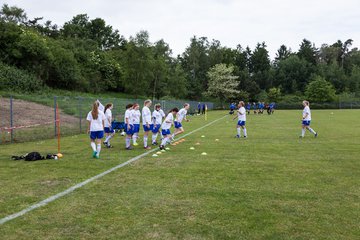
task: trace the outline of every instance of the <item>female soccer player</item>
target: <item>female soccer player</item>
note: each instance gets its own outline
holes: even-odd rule
[[[175,115],[179,112],[178,108],[173,108],[168,114],[161,126],[162,130],[162,134],[164,138],[162,140],[160,147],[161,150],[165,149],[165,146],[170,139],[171,138],[171,134],[170,129],[173,123],[174,118],[174,114]]]
[[[184,128],[182,126],[181,122],[184,120],[188,122],[190,121],[186,118],[186,116],[187,112],[190,107],[190,104],[186,103],[185,103],[183,108],[179,110],[177,114],[176,113],[176,118],[174,122],[175,130],[173,135],[172,133],[172,138],[173,140],[175,136],[184,132]]]
[[[131,113],[132,115],[132,123],[134,127],[133,132],[132,138],[134,147],[135,146],[138,146],[137,139],[138,139],[138,135],[140,130],[140,118],[141,114],[139,110],[139,104],[135,103],[133,106],[133,109]]]
[[[244,105],[245,105],[243,101],[240,101],[238,106],[239,108],[237,112],[237,114],[238,122],[236,127],[237,129],[237,135],[234,137],[239,138],[241,137],[241,129],[243,130],[244,138],[248,137],[247,136],[247,131],[245,126],[246,122],[246,111],[244,107]],[[236,118],[237,117],[233,118],[236,119]]]
[[[302,132],[300,138],[303,138],[305,134],[307,128],[311,133],[313,133],[316,138],[318,134],[310,127],[311,117],[311,112],[309,106],[309,102],[305,100],[302,103],[304,107],[302,117]]]
[[[152,101],[148,99],[144,101],[144,106],[142,110],[142,120],[144,132],[144,149],[151,149],[151,147],[149,147],[147,143],[148,139],[149,132],[151,131],[153,126],[151,123],[151,112],[149,108],[151,107]]]
[[[105,116],[103,112],[98,109],[99,108],[99,104],[98,102],[94,102],[92,109],[88,114],[87,116],[88,126],[88,133],[90,133],[91,145],[93,152],[93,157],[95,158],[99,158],[101,149],[101,139],[103,138],[104,134],[104,126]],[[96,140],[96,145],[95,143]]]
[[[113,105],[112,103],[108,103],[105,107],[104,110],[105,118],[104,125],[104,129],[106,137],[105,141],[103,142],[104,144],[107,148],[111,148],[110,139],[115,135],[115,131],[116,130],[112,129],[112,113]]]
[[[131,140],[133,132],[133,128],[132,121],[131,112],[133,108],[133,104],[128,104],[126,107],[126,109],[124,117],[125,128],[126,136],[125,140],[126,144],[126,150],[132,150],[131,144]]]
[[[156,145],[158,144],[156,140],[157,140],[157,136],[159,132],[162,123],[163,117],[163,111],[161,110],[161,106],[160,104],[156,104],[155,107],[155,109],[152,114],[153,121],[152,138],[152,145]]]

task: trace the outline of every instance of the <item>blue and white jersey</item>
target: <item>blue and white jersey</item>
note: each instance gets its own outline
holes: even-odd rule
[[[144,106],[142,110],[142,121],[143,125],[150,124],[151,124],[151,113],[150,109],[146,106]]]
[[[238,120],[241,121],[246,121],[246,111],[244,107],[240,107],[237,112],[238,116]]]
[[[161,113],[159,112],[161,111],[154,110],[152,114],[153,120],[154,120],[153,122],[155,125],[160,124],[162,124],[162,118],[163,118]]]
[[[173,122],[174,118],[172,113],[169,113],[162,124],[161,128],[164,130],[169,129],[170,129]]]
[[[309,106],[305,106],[305,108],[303,110],[303,119],[306,121],[311,121],[311,112]]]
[[[182,108],[177,114],[176,120],[174,121],[181,123],[184,118],[186,117],[187,111],[185,108]]]

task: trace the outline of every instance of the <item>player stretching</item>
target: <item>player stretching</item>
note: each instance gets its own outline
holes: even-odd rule
[[[93,155],[91,155],[95,158],[99,158],[100,153],[101,149],[101,139],[103,138],[104,134],[104,126],[105,116],[103,112],[98,109],[99,108],[99,104],[98,102],[94,102],[92,110],[88,113],[87,117],[88,125],[88,133],[90,133],[91,147],[93,151]]]
[[[160,147],[161,150],[165,149],[165,146],[169,140],[172,136],[170,130],[171,127],[173,123],[174,117],[174,115],[178,113],[179,112],[178,108],[173,108],[168,114],[161,126],[162,130],[162,134],[164,138],[162,140]]]
[[[144,141],[144,149],[151,149],[151,147],[149,147],[147,143],[148,139],[149,132],[151,131],[153,127],[151,119],[151,113],[150,109],[149,109],[152,103],[152,101],[148,99],[144,101],[144,106],[142,110],[142,120],[144,132],[143,143]]]

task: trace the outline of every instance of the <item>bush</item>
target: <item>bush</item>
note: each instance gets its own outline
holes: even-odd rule
[[[24,70],[21,70],[15,67],[11,66],[9,66],[0,62],[0,90],[19,92],[23,93],[24,92],[36,92],[40,91],[44,89],[44,86],[41,80],[40,80],[34,75]]]
[[[314,80],[307,85],[305,94],[306,96],[310,102],[315,102],[319,103],[324,102],[330,102],[334,101],[336,97],[335,92],[335,90],[332,84],[320,76],[315,76]]]

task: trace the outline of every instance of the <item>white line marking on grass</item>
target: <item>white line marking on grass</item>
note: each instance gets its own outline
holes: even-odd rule
[[[153,152],[159,150],[156,148],[135,157],[106,171],[88,179],[67,189],[64,191],[52,196],[29,207],[24,209],[21,211],[7,216],[1,219],[0,220],[0,225],[1,225],[7,222],[23,215],[33,210],[41,207],[47,205],[47,204],[56,200],[74,191],[79,188],[110,173],[131,163],[136,161],[145,156],[148,155]],[[229,115],[225,115],[225,116],[211,122],[201,127],[181,136],[180,138],[182,138],[192,134],[195,132],[199,131],[208,126],[218,121],[219,121],[228,116]]]

